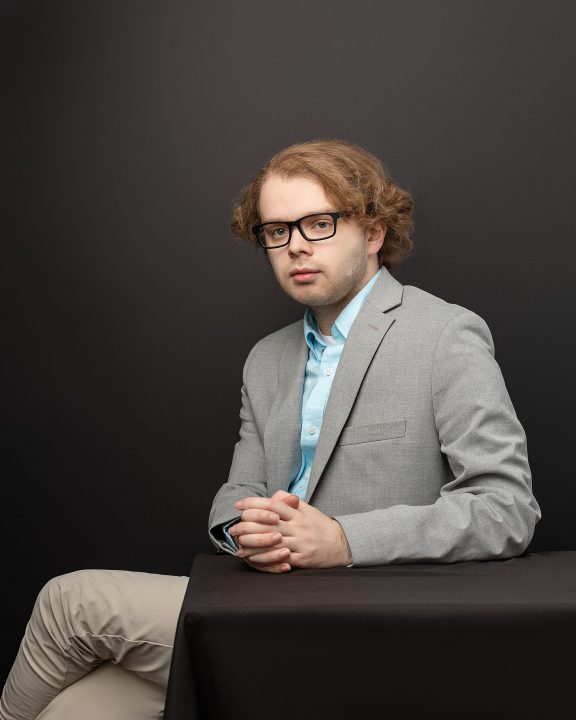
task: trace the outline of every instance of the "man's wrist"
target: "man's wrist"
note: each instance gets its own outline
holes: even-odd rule
[[[349,566],[353,562],[351,550],[347,538],[343,529],[339,522],[332,517],[337,526],[339,538],[339,559],[341,559],[341,564],[345,566]]]

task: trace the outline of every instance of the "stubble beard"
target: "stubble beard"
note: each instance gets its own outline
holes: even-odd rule
[[[315,287],[315,282],[309,285],[297,286],[290,284],[284,287],[285,292],[296,301],[302,304],[308,305],[312,308],[329,306],[337,303],[345,297],[352,299],[365,276],[368,262],[364,253],[363,248],[359,248],[357,253],[351,257],[343,270],[339,269],[333,280],[329,280],[328,276],[323,270],[319,279],[323,287]],[[293,283],[289,279],[288,283]]]

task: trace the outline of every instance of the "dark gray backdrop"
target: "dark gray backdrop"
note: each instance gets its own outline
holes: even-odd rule
[[[530,550],[575,549],[573,440],[574,284],[574,3],[568,2],[413,0],[183,2],[4,2],[1,29],[9,63],[1,81],[8,98],[2,109],[5,229],[2,233],[2,385],[3,669],[8,670],[38,589],[51,576],[87,566],[187,574],[195,552],[210,551],[206,518],[214,493],[226,479],[237,434],[242,364],[258,338],[300,317],[304,310],[282,294],[261,255],[232,239],[228,227],[231,202],[245,181],[272,153],[290,143],[316,137],[344,137],[363,144],[386,161],[397,179],[413,193],[416,204],[415,253],[393,273],[399,279],[474,310],[489,323],[508,390],[527,433],[535,492],[544,513]]]

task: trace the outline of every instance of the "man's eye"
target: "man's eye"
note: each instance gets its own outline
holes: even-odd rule
[[[317,222],[316,225],[318,228],[323,230],[327,228],[329,223],[326,221],[322,220]]]
[[[276,237],[283,237],[287,229],[283,227],[279,227],[277,228],[272,229],[272,235]]]

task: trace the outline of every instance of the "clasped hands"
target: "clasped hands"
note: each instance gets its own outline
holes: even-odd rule
[[[241,521],[228,530],[240,545],[237,555],[245,560],[252,567],[261,571],[280,573],[290,571],[292,567],[315,568],[347,566],[352,562],[351,551],[343,529],[338,522],[302,500],[298,496],[279,490],[271,497],[246,497],[233,505],[241,511]]]

